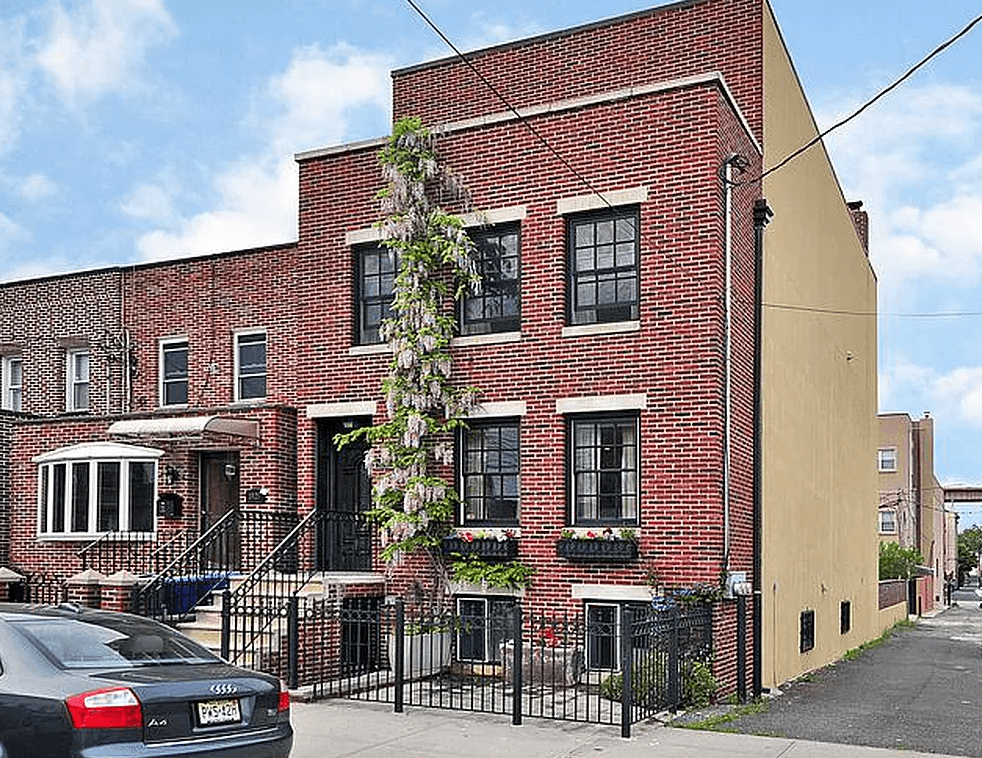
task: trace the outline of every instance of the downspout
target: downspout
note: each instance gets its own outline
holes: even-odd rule
[[[734,184],[732,177],[733,167],[742,173],[750,163],[742,156],[733,153],[724,162],[720,169],[720,177],[724,190],[724,261],[725,271],[724,294],[724,380],[723,401],[724,423],[723,446],[723,500],[724,522],[723,571],[728,573],[730,566],[731,540],[731,487],[732,465],[731,459],[732,443],[732,270],[732,192]]]
[[[753,565],[752,584],[754,601],[752,610],[753,624],[752,642],[753,658],[752,690],[754,698],[760,698],[762,691],[762,612],[761,541],[762,521],[761,517],[762,493],[762,372],[762,334],[764,251],[764,229],[774,215],[765,198],[755,200],[753,212],[754,234],[754,349],[753,372]]]

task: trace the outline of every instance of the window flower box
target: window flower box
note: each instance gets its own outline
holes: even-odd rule
[[[615,562],[636,560],[638,556],[638,544],[635,540],[615,539],[584,539],[568,537],[563,537],[556,542],[556,551],[558,556],[570,560],[599,561]]]
[[[516,539],[512,538],[499,539],[492,537],[481,537],[469,539],[465,536],[458,535],[444,538],[442,542],[442,552],[446,555],[458,554],[463,556],[474,555],[486,560],[510,560],[516,558],[518,553],[518,544]]]

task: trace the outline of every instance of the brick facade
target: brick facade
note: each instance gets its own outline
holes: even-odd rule
[[[481,389],[483,403],[522,407],[518,557],[537,570],[523,600],[532,613],[581,609],[585,601],[644,600],[653,585],[664,590],[718,582],[726,569],[753,573],[754,238],[751,212],[760,187],[753,183],[732,188],[729,215],[721,168],[734,153],[747,159],[747,177],[762,170],[763,110],[762,0],[692,0],[479,52],[470,58],[512,106],[523,109],[535,135],[456,60],[437,61],[393,73],[394,115],[415,115],[441,132],[440,153],[470,189],[475,209],[491,213],[506,210],[520,223],[521,325],[518,333],[458,341],[454,346],[455,378]],[[240,456],[239,490],[265,489],[263,508],[305,515],[318,502],[318,418],[382,416],[380,384],[389,356],[385,350],[358,347],[355,331],[356,288],[352,238],[367,238],[378,219],[378,142],[308,152],[299,156],[299,240],[291,244],[0,286],[0,348],[25,354],[25,418],[10,418],[9,508],[0,500],[0,559],[26,571],[55,566],[66,576],[80,571],[79,541],[38,540],[36,456],[70,444],[107,440],[113,422],[208,414],[258,422],[258,439],[231,436],[126,440],[164,450],[157,471],[170,467],[179,475],[157,487],[180,496],[186,505],[180,518],[157,517],[156,541],[198,528],[200,505],[199,455],[229,449]],[[627,397],[639,419],[639,559],[622,562],[572,561],[556,556],[556,542],[570,521],[567,425],[579,408],[612,409]],[[630,198],[640,224],[640,313],[630,323],[568,329],[568,209],[597,206],[596,193]],[[266,333],[267,396],[259,403],[235,403],[235,335],[243,329]],[[63,350],[74,343],[94,346],[91,412],[62,418],[55,398],[64,396]],[[188,343],[188,406],[160,408],[161,342],[170,338]],[[715,622],[717,674],[728,691],[736,681],[736,611],[729,601],[720,603]],[[417,599],[430,593],[437,577],[427,559],[412,557],[386,574],[386,593]],[[732,282],[731,338],[727,352],[726,280],[729,243]],[[120,603],[124,588],[103,584],[102,600]],[[725,492],[727,405],[729,409],[729,490]],[[572,173],[536,135],[577,169]],[[5,554],[4,527],[10,532],[9,558]],[[0,469],[0,498],[8,492]],[[727,403],[727,354],[731,379]]]

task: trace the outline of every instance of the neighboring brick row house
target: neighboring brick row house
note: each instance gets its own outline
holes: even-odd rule
[[[440,153],[469,186],[477,212],[465,217],[491,285],[461,305],[454,376],[482,390],[482,408],[458,440],[459,529],[517,536],[519,559],[538,570],[524,593],[456,587],[461,612],[489,615],[519,594],[530,609],[581,610],[614,625],[625,607],[650,601],[652,592],[745,575],[756,589],[747,666],[766,687],[823,664],[882,631],[877,608],[875,500],[876,349],[874,320],[836,319],[809,310],[875,311],[875,279],[865,251],[865,213],[846,204],[822,146],[760,182],[761,171],[814,136],[817,131],[769,7],[763,0],[692,0],[471,53],[468,59],[523,116],[516,117],[455,58],[393,72],[394,118],[415,115],[441,134]],[[334,450],[333,435],[382,418],[379,386],[390,355],[378,336],[392,286],[391,262],[379,246],[377,153],[384,139],[299,154],[299,239],[293,244],[0,285],[0,353],[3,359],[2,451],[9,440],[9,491],[0,476],[0,527],[9,529],[9,548],[0,534],[0,562],[20,570],[78,571],[78,549],[108,531],[128,529],[155,544],[206,528],[231,507],[302,515],[318,509],[336,515],[337,529],[321,535],[310,556],[327,580],[375,582],[381,595],[426,593],[411,563],[386,575],[374,557],[378,539],[358,524],[370,497],[358,447]],[[581,561],[557,554],[561,534],[634,531],[638,557]],[[724,600],[716,613],[716,671],[727,689],[736,681],[736,604]],[[766,231],[762,272],[756,263],[766,221],[765,198],[775,214]],[[572,173],[536,135],[576,168]]]

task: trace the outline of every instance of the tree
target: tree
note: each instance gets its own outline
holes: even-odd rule
[[[879,551],[879,579],[909,579],[915,575],[918,566],[923,564],[923,558],[917,550],[903,548],[896,542],[880,542]]]
[[[963,576],[979,565],[979,553],[982,548],[982,527],[976,526],[965,530],[958,535],[957,542],[959,576]]]

